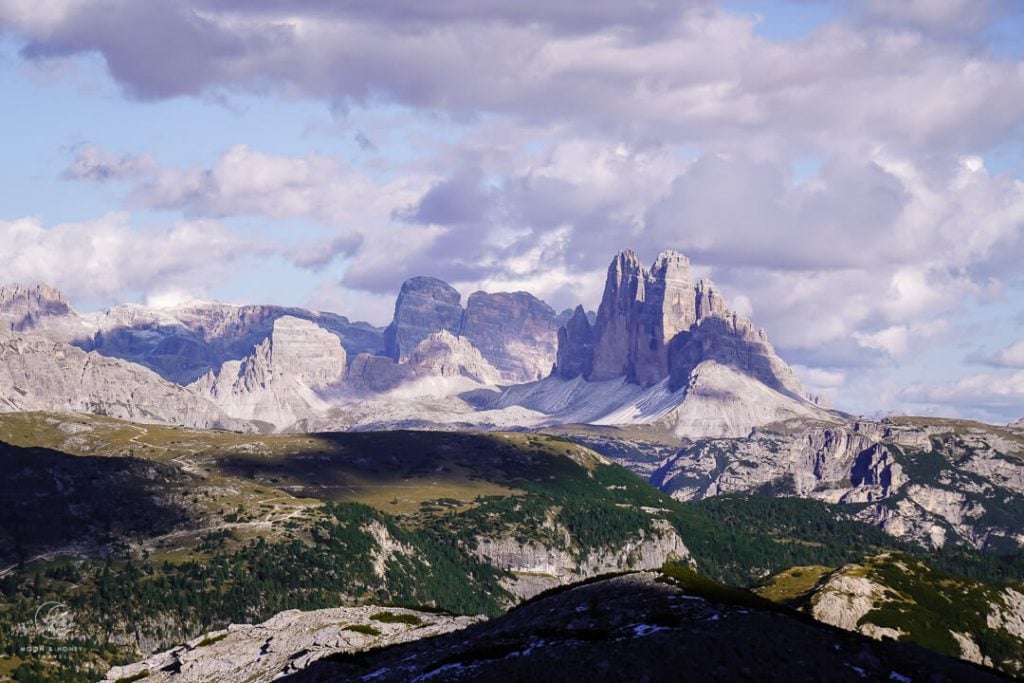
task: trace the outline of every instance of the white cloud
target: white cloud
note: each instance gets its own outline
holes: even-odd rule
[[[896,325],[871,333],[854,332],[853,336],[857,343],[866,348],[881,350],[896,359],[904,357],[911,349],[918,348],[941,336],[949,330],[949,322],[940,319],[911,325]]]
[[[834,371],[817,368],[808,367],[796,364],[792,366],[803,384],[809,388],[828,388],[832,389],[840,387],[846,382],[846,373],[842,371]]]
[[[1008,416],[1024,412],[1024,370],[1007,374],[984,373],[972,375],[953,382],[929,384],[920,383],[909,386],[902,393],[902,397],[906,400],[918,403],[936,403],[948,405],[967,405],[978,406],[994,409],[1009,409]]]
[[[996,352],[992,358],[992,363],[1001,367],[1016,368],[1024,368],[1024,340],[1012,344]]]
[[[38,59],[99,52],[113,75],[133,95],[151,99],[231,90],[280,91],[348,104],[387,100],[461,116],[486,111],[532,122],[571,123],[576,129],[624,138],[731,144],[737,149],[770,148],[782,139],[810,146],[886,142],[907,149],[977,148],[1011,133],[1024,115],[1024,102],[1016,95],[1024,83],[1024,74],[1013,62],[916,30],[894,30],[893,26],[836,21],[795,42],[772,42],[755,34],[757,18],[712,8],[708,3],[642,3],[633,10],[602,14],[526,1],[519,12],[474,9],[475,3],[439,3],[445,11],[397,13],[389,3],[320,6],[316,3],[226,3],[222,0],[184,0],[175,4],[137,1],[54,3],[51,11],[28,11],[26,1],[9,2],[4,17],[31,43],[26,54]],[[955,26],[985,19],[981,0],[914,0],[873,5],[876,18],[919,25],[924,18],[937,17],[936,25]],[[642,11],[660,5],[672,6],[668,11]]]
[[[264,247],[229,232],[217,223],[209,221],[182,222],[165,229],[133,229],[125,214],[110,214],[94,221],[45,227],[37,220],[29,218],[12,221],[0,221],[0,269],[6,281],[27,283],[44,282],[62,290],[73,300],[123,300],[127,292],[166,291],[174,288],[198,296],[209,286],[226,277],[233,261],[261,251]]]

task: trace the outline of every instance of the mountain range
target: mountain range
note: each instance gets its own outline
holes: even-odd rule
[[[242,430],[289,431],[383,428],[428,423],[510,428],[570,423],[662,425],[681,436],[746,436],[753,427],[792,417],[835,419],[806,398],[795,375],[750,321],[729,311],[713,282],[692,279],[688,259],[677,252],[664,251],[647,270],[632,251],[623,251],[612,260],[602,300],[595,316],[580,308],[560,314],[528,292],[471,294],[463,308],[459,292],[440,280],[422,276],[405,281],[398,294],[392,322],[384,330],[334,314],[290,308],[195,302],[163,310],[127,304],[99,313],[80,314],[52,287],[10,285],[0,289],[0,320],[6,328],[2,369],[7,375],[0,401],[8,409],[73,409],[151,422]],[[33,379],[66,375],[81,378],[78,387]],[[144,412],[128,408],[132,404],[146,404]]]
[[[680,501],[750,493],[807,497],[838,505],[897,537],[938,547],[948,544],[1014,549],[1024,546],[1024,533],[1010,521],[1024,518],[1024,430],[1019,423],[1002,427],[952,420],[915,418],[859,419],[825,408],[805,394],[793,370],[775,352],[765,331],[731,310],[712,281],[693,277],[688,259],[676,251],[662,251],[648,269],[632,251],[622,251],[609,264],[603,296],[595,314],[581,306],[559,313],[529,293],[472,293],[463,308],[460,292],[436,278],[416,277],[404,282],[397,296],[392,322],[383,329],[330,313],[283,307],[194,302],[163,310],[125,304],[100,313],[77,313],[61,293],[45,285],[0,287],[0,407],[2,411],[81,411],[142,422],[255,433],[357,431],[404,428],[439,430],[543,429],[574,439],[629,467]]]
[[[722,620],[721,643],[744,637],[740,655],[774,663],[778,644],[742,624],[773,622],[807,642],[856,648],[833,658],[820,648],[812,654],[825,666],[882,675],[910,651],[862,639],[897,638],[1017,676],[1024,670],[1021,578],[1024,555],[1024,422],[996,426],[952,419],[905,417],[867,420],[829,409],[805,394],[798,378],[752,321],[734,313],[711,280],[693,277],[687,257],[666,250],[648,268],[629,250],[613,258],[596,312],[580,306],[559,313],[527,292],[461,294],[441,280],[417,276],[401,285],[390,325],[377,327],[332,313],[284,307],[191,302],[163,309],[124,304],[99,313],[78,313],[61,293],[45,285],[0,287],[0,594],[0,649],[35,646],[23,629],[42,598],[74,609],[84,650],[68,665],[90,681],[105,673],[112,680],[206,680],[221,670],[226,681],[289,673],[300,679],[385,671],[396,681],[404,676],[399,659],[447,680],[520,661],[525,672],[556,658],[585,657],[613,645],[624,662],[681,633],[713,634],[705,622]],[[546,596],[494,621],[410,613],[397,605],[492,617],[548,591],[621,570],[647,573],[578,593],[587,601]],[[436,662],[429,645],[400,643],[462,627]],[[62,668],[38,658],[8,667],[27,681]],[[565,628],[529,633],[544,608],[566,614]],[[715,671],[748,676],[716,647]],[[913,670],[981,672],[932,659]],[[658,587],[682,578],[686,595],[674,598]],[[651,595],[650,610],[635,612],[621,605]],[[707,582],[706,577],[755,590],[764,598]],[[389,644],[397,659],[360,651]],[[820,622],[862,634],[851,641]],[[489,654],[494,632],[504,639],[498,656]]]

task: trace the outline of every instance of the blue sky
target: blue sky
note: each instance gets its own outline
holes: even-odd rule
[[[0,117],[5,161],[0,171],[0,260],[7,279],[52,282],[85,311],[125,301],[167,302],[190,297],[309,306],[384,324],[403,278],[425,273],[447,279],[462,291],[528,289],[560,309],[580,302],[596,308],[607,263],[620,248],[635,248],[649,261],[663,248],[679,249],[723,288],[732,306],[761,324],[807,385],[853,413],[914,412],[1006,421],[1024,412],[1024,312],[1024,11],[1019,3],[994,0],[826,1],[695,0],[654,5],[638,0],[574,2],[389,2],[341,5],[320,0],[253,5],[232,0],[187,0],[166,6],[134,0],[0,0]]]

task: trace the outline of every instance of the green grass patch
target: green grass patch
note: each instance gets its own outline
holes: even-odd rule
[[[221,641],[225,639],[228,635],[228,633],[223,633],[216,636],[209,636],[197,643],[195,647],[198,648],[209,646]]]
[[[660,581],[667,583],[680,588],[688,594],[725,604],[760,609],[774,610],[778,607],[769,600],[747,590],[725,585],[700,574],[692,568],[685,565],[667,564],[662,567]]]
[[[151,674],[149,670],[143,670],[131,676],[123,677],[117,679],[116,683],[134,683],[141,680],[148,678]]]
[[[369,619],[384,623],[400,623],[414,626],[418,626],[423,623],[422,619],[416,615],[404,613],[382,612],[378,612],[371,615]]]

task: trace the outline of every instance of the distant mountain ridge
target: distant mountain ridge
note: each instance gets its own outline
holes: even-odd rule
[[[582,307],[560,314],[528,292],[473,292],[463,309],[459,292],[441,280],[422,276],[405,281],[398,293],[392,323],[384,330],[335,314],[280,307],[193,302],[165,310],[125,304],[101,313],[78,314],[60,292],[44,285],[28,288],[16,285],[0,289],[0,317],[12,336],[36,336],[144,366],[182,387],[185,403],[190,396],[260,430],[383,428],[432,424],[508,428],[575,422],[610,424],[658,423],[682,436],[742,436],[758,425],[792,417],[830,420],[829,414],[807,400],[793,371],[776,355],[763,330],[730,311],[712,282],[691,278],[688,258],[675,251],[663,251],[647,270],[633,251],[619,252],[611,263],[601,305],[592,319]],[[304,366],[330,366],[329,377],[307,382]],[[65,396],[43,396],[55,410],[66,404]]]

